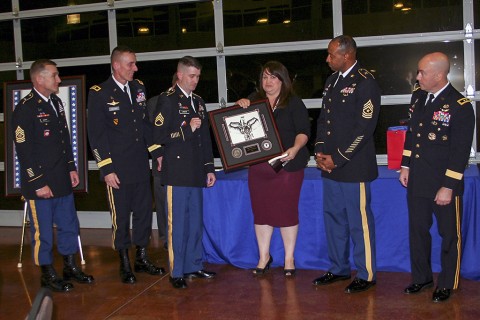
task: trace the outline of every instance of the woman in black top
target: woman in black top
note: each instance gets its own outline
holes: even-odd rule
[[[240,100],[236,103],[245,108],[253,101],[267,98],[271,106],[283,146],[287,155],[281,161],[288,163],[277,174],[268,163],[262,163],[250,166],[248,178],[256,234],[259,251],[259,261],[253,274],[262,275],[268,270],[273,259],[269,252],[270,242],[274,227],[280,228],[285,250],[284,265],[284,276],[291,276],[295,275],[294,251],[298,230],[298,206],[301,188],[304,176],[304,170],[309,158],[309,153],[306,146],[310,133],[310,124],[307,110],[302,100],[293,94],[292,83],[287,70],[284,65],[276,61],[270,61],[264,65],[260,74],[260,89],[246,99]]]

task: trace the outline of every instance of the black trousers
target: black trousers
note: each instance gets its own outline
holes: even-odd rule
[[[431,264],[431,248],[432,242],[430,233],[430,229],[433,223],[433,214],[435,214],[439,234],[442,238],[441,249],[441,271],[438,278],[438,288],[457,289],[459,280],[460,271],[461,249],[461,222],[462,202],[459,196],[454,197],[449,205],[441,206],[437,205],[432,199],[421,197],[416,197],[408,194],[407,198],[409,213],[409,235],[411,267],[413,283],[425,283],[433,280]]]
[[[152,226],[152,197],[150,181],[127,184],[121,184],[119,189],[115,189],[107,186],[107,194],[110,207],[112,222],[113,249],[117,250],[126,249],[130,248],[132,244],[144,247],[148,245],[151,236]],[[130,240],[130,217],[132,217],[132,236]]]

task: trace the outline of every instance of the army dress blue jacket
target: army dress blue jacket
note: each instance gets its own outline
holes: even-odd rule
[[[41,199],[36,194],[36,190],[48,185],[52,191],[55,198],[69,195],[73,192],[70,172],[76,170],[71,143],[71,139],[62,102],[54,93],[49,97],[57,107],[58,116],[55,112],[52,105],[44,100],[34,89],[28,95],[19,102],[14,111],[11,122],[17,154],[20,165],[21,183],[21,194],[28,200]]]
[[[152,125],[148,119],[148,114],[146,108],[146,97],[145,88],[142,82],[136,79],[128,82],[131,94],[132,104],[127,95],[119,87],[111,76],[108,80],[99,85],[92,86],[89,91],[88,104],[88,119],[87,123],[90,146],[100,171],[101,179],[111,173],[116,173],[121,183],[136,183],[150,180],[149,151],[155,159],[160,155],[160,146],[153,144]]]
[[[204,102],[202,98],[196,94],[192,93],[193,102],[195,106],[195,111],[191,106],[190,101],[183,93],[177,84],[176,86],[163,93],[159,96],[155,110],[154,127],[154,140],[155,144],[162,145],[163,157],[161,176],[162,183],[166,185],[190,187],[206,187],[207,173],[214,173],[214,168],[213,157],[207,110]],[[201,127],[193,132],[190,125],[190,120],[195,117],[199,117],[202,122]]]
[[[315,153],[321,152],[331,156],[336,168],[330,173],[322,171],[322,177],[341,182],[365,182],[374,180],[378,175],[378,170],[376,160],[376,154],[373,135],[376,127],[380,110],[381,96],[380,89],[372,74],[367,70],[360,67],[358,62],[347,75],[345,79],[342,79],[334,86],[340,72],[335,72],[327,79],[323,94],[322,108],[317,123],[317,134],[315,148]]]
[[[409,125],[406,135],[401,166],[409,168],[408,191],[417,196],[434,199],[438,190],[442,187],[452,189],[454,196],[462,195],[464,187],[463,174],[467,165],[472,142],[475,123],[475,116],[470,100],[462,96],[450,83],[433,101],[429,106],[425,106],[428,94],[417,85],[414,89],[411,100],[409,112]]]

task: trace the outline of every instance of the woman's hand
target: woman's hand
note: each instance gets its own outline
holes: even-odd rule
[[[241,98],[243,99],[238,100],[235,104],[240,106],[245,109],[246,108],[249,106],[250,106],[250,100],[245,98]]]

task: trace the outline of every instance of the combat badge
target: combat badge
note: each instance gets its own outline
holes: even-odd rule
[[[19,126],[18,126],[15,131],[15,138],[17,143],[21,143],[25,142],[25,133],[23,129]]]
[[[154,121],[155,126],[159,126],[158,127],[163,125],[164,123],[164,118],[162,114],[160,112],[155,119],[155,123]]]
[[[362,112],[362,117],[366,119],[371,119],[373,115],[373,112],[374,108],[373,104],[370,99],[368,102],[364,104]]]

